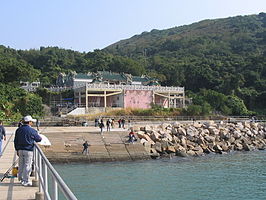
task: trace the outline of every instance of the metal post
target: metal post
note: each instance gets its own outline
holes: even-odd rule
[[[44,164],[43,176],[44,182],[44,191],[47,191],[48,190],[48,186],[47,171],[47,166],[44,162],[43,164]],[[46,194],[45,196],[45,200],[47,200]]]
[[[42,168],[42,160],[40,154],[38,154],[38,159],[39,163],[38,161],[39,165],[39,177],[40,175],[39,182],[39,192],[42,193],[44,192],[42,191],[44,191],[41,183],[42,171],[43,171]]]
[[[38,165],[37,156],[37,151],[35,147],[33,153],[33,157],[34,171],[34,179],[32,185],[35,187],[39,186],[38,185],[38,174],[37,169],[38,171],[37,163]]]
[[[51,196],[53,200],[58,200],[58,189],[57,182],[56,182],[54,177],[52,177],[52,192]]]

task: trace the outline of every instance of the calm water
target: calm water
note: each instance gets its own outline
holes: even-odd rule
[[[199,158],[179,158],[134,162],[105,163],[87,164],[61,164],[54,165],[60,174],[75,194],[79,200],[95,199],[100,200],[171,200],[179,199],[194,200],[204,200],[208,199],[213,200],[239,200],[266,200],[266,151],[258,151],[260,152],[238,153],[223,155],[219,155],[207,156]]]

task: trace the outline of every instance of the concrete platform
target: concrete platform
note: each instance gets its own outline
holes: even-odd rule
[[[118,161],[135,160],[146,159],[150,159],[150,155],[146,151],[142,144],[137,142],[133,144],[127,144],[129,130],[125,129],[119,128],[110,129],[112,130],[109,132],[104,131],[102,135],[100,133],[100,129],[96,127],[47,127],[40,130],[40,132],[48,138],[52,144],[50,147],[42,147],[42,148],[48,159],[52,162],[101,162]],[[89,143],[89,155],[82,155],[83,146],[81,145],[87,140]]]

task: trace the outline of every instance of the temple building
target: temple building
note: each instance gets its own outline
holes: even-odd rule
[[[72,87],[74,90],[74,105],[80,108],[83,108],[84,113],[89,113],[96,109],[103,112],[109,109],[122,108],[150,108],[153,104],[161,106],[165,108],[183,108],[185,105],[185,94],[184,87],[171,87],[161,86],[156,79],[145,76],[132,76],[131,74],[121,73],[117,73],[106,71],[102,71],[95,73],[80,74],[74,72],[67,75],[61,73],[57,80],[57,85],[63,87]]]

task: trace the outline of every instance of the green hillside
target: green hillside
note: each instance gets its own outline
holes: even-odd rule
[[[206,20],[188,25],[162,30],[154,30],[137,35],[125,40],[120,41],[103,49],[92,52],[80,52],[54,47],[40,47],[40,49],[18,50],[0,45],[0,85],[2,89],[0,105],[0,117],[10,114],[10,110],[16,113],[30,113],[19,106],[28,99],[38,102],[40,98],[12,89],[19,86],[19,80],[27,81],[40,80],[43,87],[53,85],[59,72],[68,72],[72,70],[83,73],[90,71],[100,71],[104,70],[129,73],[136,75],[146,74],[159,79],[162,85],[175,86],[184,86],[188,96],[193,98],[193,105],[186,110],[186,114],[196,115],[217,113],[240,115],[253,114],[249,111],[266,114],[266,13],[261,13],[257,15],[241,16],[222,19]],[[41,113],[39,109],[32,108],[31,113]],[[20,98],[15,98],[18,94],[22,94]]]
[[[202,89],[210,89],[228,95],[234,94],[243,99],[250,110],[251,109],[265,107],[266,87],[266,13],[261,13],[258,15],[240,16],[221,19],[210,20],[206,20],[189,25],[163,30],[153,30],[150,32],[144,32],[129,39],[120,41],[105,48],[105,51],[112,54],[126,56],[142,62],[145,66],[146,72],[159,77],[164,85],[181,85],[194,92],[198,92]]]

